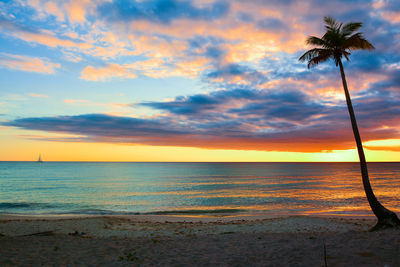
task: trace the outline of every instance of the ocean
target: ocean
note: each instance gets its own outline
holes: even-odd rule
[[[199,216],[242,214],[290,215],[340,215],[367,216],[372,215],[362,187],[361,177],[358,163],[143,163],[87,162],[0,162],[0,214],[181,214]],[[387,207],[396,212],[400,212],[400,163],[368,163],[371,183],[378,199]]]

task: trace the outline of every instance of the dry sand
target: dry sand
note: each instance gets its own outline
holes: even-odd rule
[[[184,217],[159,215],[151,216],[136,215],[132,216],[44,216],[39,217],[27,216],[11,216],[1,215],[0,220],[0,266],[220,266],[324,266],[324,243],[326,248],[326,259],[329,266],[400,266],[400,231],[388,230],[377,232],[366,232],[374,223],[374,219],[330,218],[303,216],[272,218],[260,216],[230,217]]]

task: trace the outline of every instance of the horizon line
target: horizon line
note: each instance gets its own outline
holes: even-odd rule
[[[40,163],[47,163],[45,162],[53,163],[62,162],[68,163],[66,162],[77,163],[359,163],[359,161],[68,161],[70,160],[62,161],[54,161],[50,160],[48,161],[44,161]],[[37,163],[37,160],[0,160],[0,162],[30,162]],[[400,163],[400,161],[367,161],[367,163]]]

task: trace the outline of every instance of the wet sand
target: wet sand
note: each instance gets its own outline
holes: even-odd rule
[[[265,216],[187,217],[167,215],[87,216],[14,216],[0,215],[0,266],[186,266],[324,266],[325,257],[329,266],[400,266],[400,231],[390,230],[375,232],[366,232],[374,223],[373,218],[366,219],[356,218],[328,218],[304,216],[283,217],[273,218]],[[324,245],[327,250],[324,258]]]

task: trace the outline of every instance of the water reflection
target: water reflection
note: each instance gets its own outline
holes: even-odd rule
[[[255,212],[279,215],[308,214],[371,215],[362,186],[358,163],[50,163],[39,164],[22,162],[7,163],[1,162],[0,168],[0,213],[34,213],[69,212],[99,210],[111,212],[138,212],[142,213],[166,211],[182,212],[189,211],[201,211],[205,212],[216,211]],[[378,198],[391,210],[400,212],[400,163],[369,163],[371,182]],[[25,205],[14,205],[18,203],[28,203]]]

